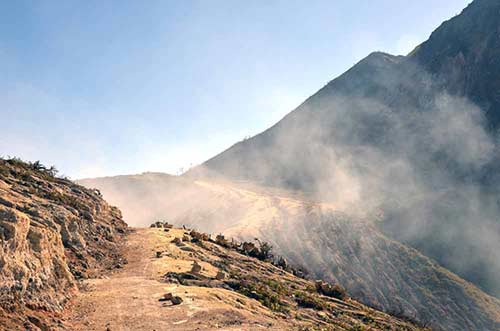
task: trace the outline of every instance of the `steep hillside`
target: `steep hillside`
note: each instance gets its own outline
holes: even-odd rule
[[[259,135],[238,143],[188,173],[193,176],[220,176],[237,180],[249,180],[261,184],[302,190],[319,199],[337,204],[350,203],[356,209],[376,211],[382,209],[386,216],[381,228],[392,237],[414,247],[489,293],[500,298],[500,260],[496,254],[500,249],[500,172],[500,157],[497,131],[500,121],[500,2],[495,0],[476,0],[459,15],[442,24],[429,39],[407,56],[394,56],[378,52],[369,55],[341,76],[333,80],[275,125]]]
[[[304,266],[315,277],[341,284],[355,298],[371,306],[428,323],[436,330],[495,330],[500,324],[500,302],[484,293],[476,287],[444,269],[435,262],[412,249],[389,239],[379,231],[376,222],[381,216],[375,218],[360,211],[354,216],[341,211],[346,206],[308,201],[302,193],[261,187],[249,182],[233,182],[210,179],[196,179],[146,174],[143,181],[142,190],[135,191],[126,187],[132,178],[136,183],[141,181],[140,174],[125,180],[123,176],[105,178],[100,186],[100,179],[86,180],[82,184],[100,187],[106,199],[114,203],[127,200],[134,201],[138,199],[137,205],[124,204],[124,213],[131,222],[143,226],[154,220],[128,218],[126,208],[149,208],[158,219],[166,219],[180,226],[184,225],[212,233],[222,233],[241,240],[251,240],[256,237],[268,241],[275,247],[276,252],[283,255],[296,265]],[[163,190],[146,190],[151,181]],[[132,210],[130,215],[138,215],[137,211]]]
[[[418,47],[409,55],[410,59],[420,64],[429,72],[436,76],[442,85],[451,93],[466,96],[480,107],[485,112],[490,130],[497,130],[500,125],[500,96],[499,92],[500,80],[500,39],[498,35],[500,31],[500,3],[496,0],[476,0],[466,9],[463,14],[443,23],[432,35],[429,40]]]
[[[326,330],[401,330],[415,331],[424,329],[405,321],[367,307],[346,296],[342,289],[335,285],[307,280],[295,276],[289,266],[277,267],[266,261],[249,256],[251,252],[222,239],[210,240],[208,235],[181,229],[166,229],[162,228],[137,229],[129,236],[125,251],[129,263],[122,269],[116,271],[107,279],[86,280],[88,290],[75,302],[74,313],[70,320],[72,330],[79,331],[103,330],[107,328],[111,330],[234,330]],[[251,250],[259,249],[257,244]]]
[[[55,177],[54,169],[47,169],[37,163],[29,164],[16,160],[0,160],[0,330],[52,330],[61,327],[61,314],[66,304],[77,292],[76,280],[85,278],[98,276],[101,272],[120,266],[124,262],[118,251],[119,243],[127,228],[118,209],[110,206],[102,199],[99,193],[75,184],[68,180]]]

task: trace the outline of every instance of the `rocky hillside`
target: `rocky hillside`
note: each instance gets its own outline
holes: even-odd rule
[[[98,191],[87,189],[68,180],[56,177],[55,168],[48,169],[37,163],[27,163],[14,159],[0,160],[0,330],[51,330],[61,326],[60,317],[66,303],[78,292],[76,280],[100,275],[104,271],[117,267],[124,263],[118,249],[121,240],[127,229],[120,212],[117,208],[109,206],[102,198]]]
[[[109,330],[121,330],[125,328],[132,330],[259,330],[263,329],[308,331],[321,330],[403,330],[414,331],[425,329],[411,323],[367,307],[352,299],[339,286],[321,281],[312,281],[296,276],[299,272],[282,259],[275,265],[269,263],[272,259],[264,243],[253,242],[237,243],[226,239],[220,235],[212,238],[207,234],[186,229],[164,228],[162,223],[158,223],[160,227],[135,230],[128,238],[125,251],[129,263],[123,268],[112,273],[108,279],[89,280],[85,282],[88,288],[76,302],[71,328],[76,331]]]
[[[356,299],[368,305],[431,325],[434,330],[494,330],[500,326],[500,302],[437,264],[417,251],[390,239],[379,230],[377,224],[381,219],[360,212],[355,216],[342,212],[340,206],[307,200],[303,193],[260,187],[252,183],[221,181],[210,179],[192,179],[156,174],[145,174],[142,181],[141,175],[131,176],[125,180],[124,176],[82,181],[86,185],[102,187],[103,195],[113,203],[123,204],[124,213],[137,216],[128,218],[132,223],[145,226],[149,216],[154,215],[155,219],[167,219],[179,226],[184,225],[212,233],[222,233],[240,240],[252,240],[258,238],[270,242],[278,253],[283,255],[290,261],[307,269],[314,277],[342,285]],[[148,209],[149,213],[142,219],[139,210]],[[155,186],[148,191],[148,185],[153,182]],[[135,185],[135,190],[128,186],[132,181]]]

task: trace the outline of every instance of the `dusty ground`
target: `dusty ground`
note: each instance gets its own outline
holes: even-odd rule
[[[125,255],[129,262],[107,278],[87,280],[81,285],[84,289],[70,307],[70,315],[67,321],[71,329],[76,331],[105,330],[115,331],[122,330],[157,330],[260,330],[264,329],[287,330],[286,321],[274,316],[258,302],[233,292],[222,289],[178,285],[161,281],[161,276],[169,271],[184,272],[190,270],[192,263],[192,254],[179,248],[170,242],[174,237],[182,237],[183,231],[176,228],[167,233],[159,229],[137,229],[129,236],[125,249]],[[182,304],[175,306],[158,301],[167,291],[179,296],[184,300]],[[213,277],[217,271],[212,265],[201,262],[203,269],[202,273]],[[156,258],[156,250],[165,252],[161,258]]]

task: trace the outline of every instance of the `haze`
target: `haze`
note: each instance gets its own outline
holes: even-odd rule
[[[238,2],[200,1],[131,3],[113,2],[2,2],[0,26],[0,105],[3,116],[0,150],[3,156],[14,156],[56,165],[66,175],[76,178],[155,171],[178,173],[207,159],[247,136],[254,135],[273,124],[318,89],[372,51],[380,50],[395,54],[406,54],[426,38],[440,22],[458,13],[470,1],[448,0],[437,3],[429,0],[408,4],[393,0],[376,2],[322,1],[305,2],[275,1]]]

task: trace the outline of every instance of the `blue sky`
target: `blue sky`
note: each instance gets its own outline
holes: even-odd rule
[[[200,163],[247,136],[255,135],[275,123],[309,96],[372,51],[406,54],[422,41],[443,21],[459,13],[470,0],[425,0],[417,1],[385,0],[276,1],[270,0],[241,1],[227,0],[186,1],[17,1],[0,1],[0,108],[1,116],[0,155],[20,157],[27,160],[39,160],[48,165],[54,164],[63,174],[76,178],[158,171],[174,173]]]

